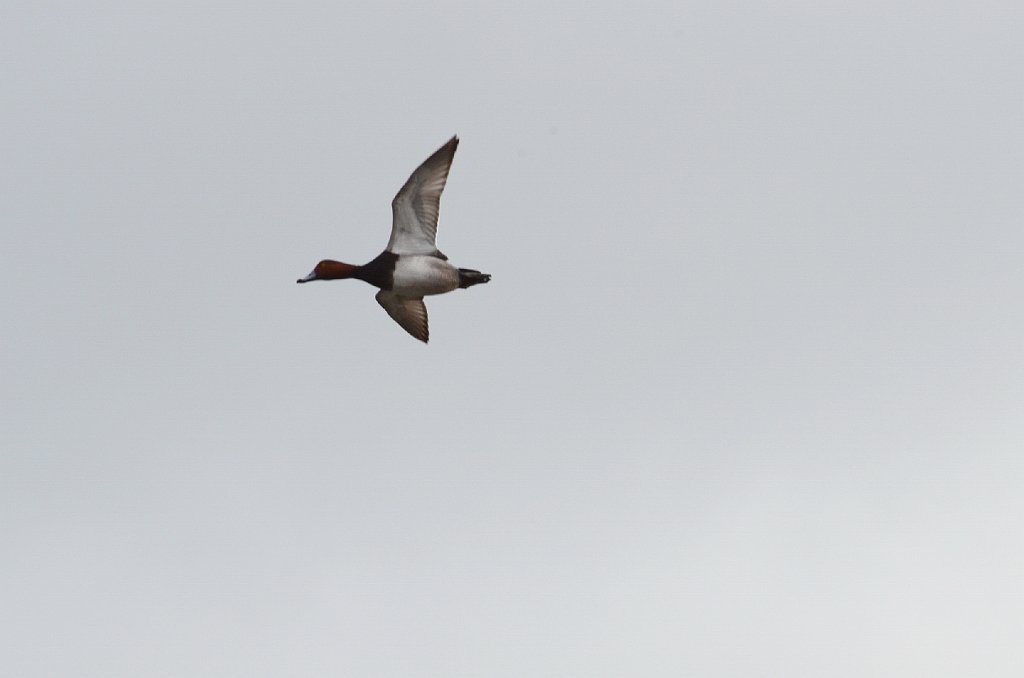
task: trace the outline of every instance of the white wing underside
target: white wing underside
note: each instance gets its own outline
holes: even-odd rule
[[[421,254],[432,255],[438,253],[435,242],[440,200],[459,140],[453,136],[448,142],[434,153],[415,170],[392,201],[393,227],[387,249],[396,254]]]
[[[426,343],[429,338],[428,318],[426,308],[422,297],[414,298],[404,297],[387,290],[380,290],[375,296],[376,300],[395,321],[412,336]]]

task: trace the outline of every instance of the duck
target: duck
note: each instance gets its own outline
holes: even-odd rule
[[[374,259],[363,265],[354,265],[329,259],[321,260],[307,276],[297,279],[297,283],[354,278],[379,288],[374,298],[393,320],[413,337],[425,343],[429,342],[429,321],[423,297],[442,294],[489,282],[492,276],[477,270],[453,266],[435,244],[440,201],[459,140],[454,136],[414,170],[392,201],[392,231],[387,247]]]

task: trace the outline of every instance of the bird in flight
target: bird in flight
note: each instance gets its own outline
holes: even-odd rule
[[[436,248],[435,241],[440,199],[459,140],[454,136],[414,171],[392,201],[393,219],[391,237],[385,250],[370,262],[359,266],[332,260],[321,260],[311,273],[296,282],[303,283],[318,280],[356,278],[381,289],[374,297],[388,314],[412,336],[426,343],[429,338],[428,318],[423,296],[440,294],[488,282],[492,276],[473,269],[458,268],[449,263],[447,257]]]

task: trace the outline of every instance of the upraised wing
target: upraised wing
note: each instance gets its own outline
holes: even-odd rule
[[[393,221],[392,234],[386,249],[396,254],[420,254],[433,255],[438,253],[435,243],[440,198],[445,186],[449,171],[459,140],[455,135],[414,171],[392,201]]]

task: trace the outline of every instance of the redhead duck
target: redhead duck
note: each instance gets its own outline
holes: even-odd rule
[[[309,275],[296,281],[302,283],[318,280],[357,278],[381,289],[374,297],[388,314],[412,336],[426,343],[429,339],[428,318],[423,296],[435,295],[488,282],[492,276],[476,270],[457,268],[448,262],[448,258],[436,248],[435,241],[440,199],[459,140],[454,136],[414,171],[392,201],[393,222],[391,236],[386,249],[369,263],[358,266],[331,260],[320,261]]]

